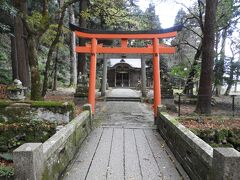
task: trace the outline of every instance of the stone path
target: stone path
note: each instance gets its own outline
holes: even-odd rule
[[[151,109],[145,104],[138,102],[99,102],[97,105],[95,120],[102,119],[99,127],[95,129],[83,143],[78,153],[72,163],[69,165],[63,178],[65,180],[86,180],[104,180],[108,179],[113,180],[150,180],[167,179],[172,180],[185,179],[189,179],[185,172],[175,159],[171,152],[153,125],[153,114]]]
[[[140,97],[140,93],[137,92],[137,91],[130,89],[125,88],[122,88],[118,89],[113,89],[106,95],[109,97],[124,97],[128,98],[127,97],[131,98],[134,97],[132,98],[136,97],[134,98]]]

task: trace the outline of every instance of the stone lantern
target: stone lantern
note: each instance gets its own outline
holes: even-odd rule
[[[89,85],[88,80],[89,82],[88,76],[85,74],[81,74],[80,72],[78,79],[77,87],[76,92],[74,95],[76,97],[88,97],[88,91]]]
[[[24,100],[25,98],[25,93],[24,91],[28,88],[24,87],[23,88],[22,82],[20,80],[16,79],[14,80],[12,85],[8,86],[7,91],[7,95],[9,99],[14,100]]]

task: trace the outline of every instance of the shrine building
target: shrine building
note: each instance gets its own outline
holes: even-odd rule
[[[138,63],[133,64],[127,63],[124,59],[120,59],[119,62],[112,64],[108,67],[108,71],[107,75],[108,83],[109,87],[136,87],[138,82],[142,81],[141,80],[141,63],[137,64]]]

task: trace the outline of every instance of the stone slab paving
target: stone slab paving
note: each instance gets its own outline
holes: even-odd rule
[[[153,113],[150,106],[147,106],[146,104],[138,102],[124,102],[121,101],[117,102],[106,102],[101,104],[101,107],[104,107],[106,110],[103,115],[105,117],[101,117],[105,120],[100,124],[105,127],[111,126],[115,126],[129,128],[138,128],[147,127],[154,128],[155,126],[153,125],[154,121]],[[96,114],[96,118],[98,118],[98,114]]]
[[[120,88],[118,89],[113,89],[107,93],[107,97],[122,97],[129,98],[127,97],[131,98],[132,97],[137,98],[141,96],[142,95],[138,92],[134,90],[126,88]]]
[[[153,114],[151,108],[146,105],[147,104],[136,102],[99,102],[97,105],[97,112],[95,115],[95,119],[100,118],[104,119],[101,123],[99,127],[95,129],[83,143],[78,153],[73,161],[67,169],[65,174],[62,179],[67,180],[108,180],[153,180],[157,179],[172,180],[189,179],[182,167],[175,159],[171,152],[153,125]]]

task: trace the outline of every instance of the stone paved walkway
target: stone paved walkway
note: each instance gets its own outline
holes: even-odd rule
[[[95,129],[83,143],[78,153],[72,163],[69,165],[63,178],[65,180],[86,180],[104,180],[108,179],[113,180],[150,180],[167,179],[172,180],[189,179],[185,172],[175,159],[171,152],[157,131],[153,124],[153,114],[151,109],[146,104],[138,102],[99,102],[97,105],[97,112],[95,116],[96,121],[100,119],[102,120],[99,127]]]
[[[130,97],[130,98],[132,97],[137,98],[135,97],[140,97],[140,93],[134,90],[125,88],[121,88],[119,89],[113,89],[106,95],[109,97]]]

